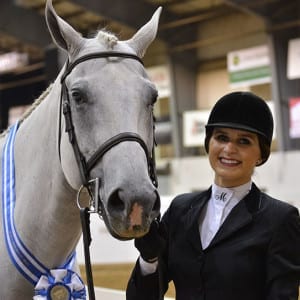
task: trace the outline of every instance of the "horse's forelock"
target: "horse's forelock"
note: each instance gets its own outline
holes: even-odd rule
[[[97,31],[96,38],[99,42],[103,44],[109,48],[111,48],[111,49],[117,44],[118,40],[117,36],[110,32],[103,30]]]

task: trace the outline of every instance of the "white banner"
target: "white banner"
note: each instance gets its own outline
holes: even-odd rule
[[[159,97],[162,98],[169,97],[171,93],[170,90],[171,90],[170,85],[170,75],[167,66],[161,65],[163,66],[156,66],[148,68],[147,69],[147,73],[149,76],[151,80],[155,85],[158,91]]]
[[[239,50],[228,53],[227,58],[227,67],[229,74],[229,83],[232,88],[237,88],[243,86],[250,86],[259,84],[268,83],[271,81],[270,59],[268,47],[265,45],[255,47]]]
[[[300,38],[289,40],[288,47],[287,67],[287,78],[291,80],[294,79],[300,78]]]
[[[208,110],[205,110],[201,111],[188,111],[184,112],[183,117],[183,132],[184,146],[187,147],[192,147],[204,145],[205,133],[205,126],[207,123],[210,111]]]

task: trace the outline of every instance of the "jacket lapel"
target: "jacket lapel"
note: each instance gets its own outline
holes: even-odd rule
[[[211,187],[210,189],[200,194],[198,194],[195,200],[191,205],[189,210],[186,216],[185,222],[185,226],[188,240],[189,240],[193,247],[198,251],[203,251],[200,237],[199,226],[199,222],[200,214],[205,205],[209,199],[211,194]]]
[[[241,228],[252,222],[253,214],[255,212],[260,208],[260,192],[258,188],[253,183],[251,190],[247,196],[243,199],[234,207],[213,239],[208,247],[209,248],[215,245],[228,237]]]

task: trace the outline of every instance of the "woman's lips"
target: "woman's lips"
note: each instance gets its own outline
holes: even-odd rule
[[[235,159],[231,159],[222,157],[219,159],[222,164],[230,166],[236,166],[240,164],[240,161],[239,161]]]

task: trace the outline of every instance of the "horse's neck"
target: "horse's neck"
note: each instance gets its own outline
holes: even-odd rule
[[[63,175],[58,154],[57,130],[59,105],[58,100],[60,87],[55,83],[53,89],[47,97],[25,121],[21,124],[16,137],[15,146],[16,193],[15,222],[20,235],[26,245],[43,264],[49,267],[59,266],[70,253],[75,246],[80,235],[80,225],[78,211],[75,200],[75,193],[68,185]]]

